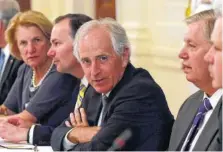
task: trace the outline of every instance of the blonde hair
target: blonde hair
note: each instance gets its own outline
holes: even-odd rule
[[[16,34],[16,30],[17,30],[19,26],[34,26],[38,28],[44,35],[49,41],[50,39],[51,33],[53,26],[53,25],[42,13],[35,11],[29,10],[29,11],[17,13],[11,20],[5,33],[6,37],[6,40],[9,45],[11,53],[14,57],[20,60],[22,59],[21,56],[20,52],[17,45]]]
[[[212,10],[208,10],[200,12],[188,17],[188,18],[185,19],[185,21],[187,25],[191,24],[195,22],[201,21],[203,20],[205,22],[204,27],[204,33],[207,40],[210,41],[211,37],[211,34],[213,30],[215,21],[216,19],[214,12],[214,10],[210,9]]]

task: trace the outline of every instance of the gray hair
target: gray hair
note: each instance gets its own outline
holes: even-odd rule
[[[216,17],[222,17],[222,6],[223,8],[222,4],[222,0],[215,0],[213,6],[215,13]]]
[[[198,13],[192,15],[185,19],[185,21],[187,25],[191,24],[195,22],[201,21],[203,20],[205,22],[203,27],[204,29],[204,33],[207,40],[210,41],[211,37],[211,34],[213,30],[215,21],[216,19],[214,12],[214,10],[212,9],[210,10],[208,10],[202,11]]]
[[[7,27],[10,20],[14,15],[20,11],[20,7],[17,1],[15,0],[0,0],[0,20],[3,20],[3,22],[5,26],[6,27]]]
[[[125,48],[128,48],[130,52],[131,50],[130,45],[125,29],[113,19],[109,18],[102,18],[104,19],[94,20],[90,21],[82,25],[77,32],[73,43],[74,49],[73,48],[73,53],[78,60],[80,61],[79,50],[79,43],[88,33],[90,31],[95,28],[104,27],[106,28],[109,33],[113,48],[117,54],[121,56],[124,52]]]

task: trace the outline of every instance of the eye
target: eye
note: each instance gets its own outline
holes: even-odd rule
[[[102,62],[104,62],[108,60],[108,56],[104,55],[100,56],[97,58]]]
[[[34,38],[34,42],[38,43],[39,42],[42,40],[39,38]]]
[[[19,44],[21,46],[26,46],[27,42],[25,41],[20,41]]]
[[[60,43],[58,42],[53,42],[53,44],[56,48]]]
[[[196,48],[196,46],[190,43],[189,44],[188,43],[189,47],[194,48]]]
[[[215,46],[213,47],[215,51],[221,51],[223,50]]]
[[[81,59],[81,63],[84,65],[90,65],[91,63],[90,59],[86,58],[82,58],[84,59]]]

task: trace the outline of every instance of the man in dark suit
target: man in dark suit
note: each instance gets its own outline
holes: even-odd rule
[[[79,78],[84,85],[88,86],[88,83],[84,77],[84,74],[80,64],[74,56],[73,57],[72,51],[73,45],[72,47],[73,38],[78,28],[84,23],[92,19],[86,15],[80,14],[65,14],[67,15],[60,16],[56,19],[51,35],[51,47],[48,52],[48,56],[52,57],[56,66],[58,72],[71,74],[73,76]],[[20,118],[13,118],[8,120],[4,125],[7,125],[7,129],[8,133],[5,137],[6,140],[13,142],[19,142],[27,140],[28,143],[35,145],[50,145],[50,140],[52,132],[55,128],[52,126],[48,126],[37,124],[32,124],[28,123]],[[66,118],[68,114],[74,110],[75,105],[79,91],[79,85],[75,85],[78,86],[74,88],[72,100],[68,102],[62,107],[58,108],[56,115],[51,116],[56,120],[60,120]],[[47,123],[50,124],[50,122]],[[56,92],[59,93],[61,92]]]
[[[93,88],[91,93],[86,94],[82,104],[82,108],[75,110],[74,115],[71,115],[69,120],[54,130],[51,139],[51,145],[54,150],[70,150],[87,151],[94,150],[98,151],[107,150],[155,150],[166,150],[168,143],[173,121],[173,118],[169,110],[163,91],[147,71],[141,68],[135,68],[130,62],[130,45],[125,30],[115,21],[111,19],[103,19],[90,21],[81,26],[75,37],[74,46],[74,53],[80,62],[84,71],[86,78]],[[120,145],[120,147],[113,147],[109,149],[112,145],[113,141],[125,130],[129,130],[128,135],[128,139],[123,139],[122,143],[126,142],[126,145]]]
[[[188,26],[188,30],[185,35],[184,40],[185,44],[179,55],[182,60],[182,69],[186,75],[187,80],[191,82],[197,86],[200,90],[189,97],[180,108],[177,118],[173,126],[172,131],[169,147],[169,151],[216,151],[221,150],[221,136],[219,133],[221,130],[220,124],[222,121],[221,117],[222,111],[222,101],[221,103],[222,90],[220,89],[218,90],[212,87],[212,79],[209,74],[208,69],[208,64],[204,60],[204,56],[212,46],[212,44],[210,40],[210,36],[214,26],[215,18],[213,10],[207,10],[198,13],[191,16],[185,20]]]
[[[7,96],[17,76],[17,72],[19,67],[22,63],[22,61],[20,61],[11,56],[10,53],[9,47],[7,45],[4,37],[4,33],[10,20],[16,13],[20,11],[20,8],[18,3],[14,0],[1,0],[0,2],[0,6],[2,6],[4,7],[0,7],[0,61],[0,105],[3,103]]]

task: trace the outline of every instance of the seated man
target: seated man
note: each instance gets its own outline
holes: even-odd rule
[[[212,44],[210,40],[211,33],[214,26],[215,18],[213,10],[206,10],[193,15],[189,17],[185,20],[188,26],[187,32],[184,38],[185,44],[179,55],[182,60],[182,69],[186,75],[187,80],[191,82],[199,88],[200,90],[195,93],[186,99],[180,109],[172,130],[169,148],[170,151],[215,151],[220,150],[221,145],[218,140],[220,139],[221,135],[219,135],[221,128],[219,128],[221,119],[219,119],[221,115],[222,108],[221,107],[221,102],[222,90],[213,88],[212,85],[212,79],[209,74],[208,69],[208,64],[204,61],[204,57],[207,52],[211,48]]]
[[[75,37],[74,46],[74,54],[80,62],[86,77],[91,86],[96,90],[89,94],[85,94],[85,98],[82,103],[82,108],[75,110],[74,115],[70,115],[70,119],[60,126],[55,129],[51,138],[51,145],[54,150],[74,150],[87,151],[94,150],[98,151],[107,150],[155,150],[166,150],[168,144],[173,122],[173,117],[170,112],[163,92],[162,90],[147,71],[141,68],[137,69],[130,62],[130,45],[125,31],[118,23],[113,20],[107,19],[90,21],[81,26]],[[115,148],[111,147],[114,140],[126,129],[129,130],[132,135],[124,147]]]

